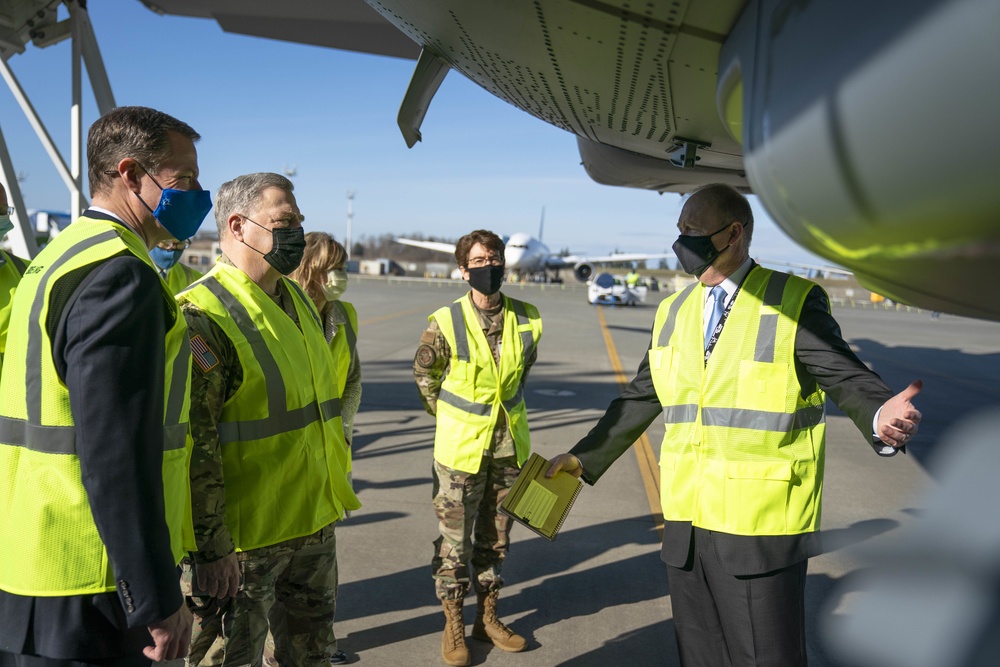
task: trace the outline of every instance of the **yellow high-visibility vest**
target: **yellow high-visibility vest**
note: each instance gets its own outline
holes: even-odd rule
[[[0,588],[17,595],[62,596],[115,591],[115,575],[94,521],[82,481],[69,393],[56,371],[46,321],[59,315],[53,309],[65,307],[52,296],[58,280],[77,270],[128,252],[156,270],[141,239],[130,229],[113,221],[79,218],[43,249],[19,283],[11,313],[11,329],[27,333],[10,339],[0,386],[0,513],[5,525],[0,534]],[[191,447],[187,426],[189,403],[191,358],[186,324],[171,294],[163,287],[164,308],[169,310],[165,340],[163,475],[165,515],[176,563],[194,546],[188,469]]]
[[[25,263],[21,259],[7,253],[0,248],[0,370],[2,370],[2,363],[6,345],[6,339],[8,330],[11,304],[14,292],[26,267]]]
[[[489,448],[500,411],[506,413],[508,426],[514,441],[518,464],[522,466],[530,453],[530,439],[522,382],[526,362],[541,338],[542,323],[536,308],[530,304],[504,296],[504,324],[499,366],[495,361],[476,314],[469,294],[432,314],[429,319],[435,320],[451,349],[450,367],[442,383],[437,401],[434,458],[445,467],[471,473],[478,472],[484,451]]]
[[[342,319],[346,320],[345,324],[340,326],[336,334],[329,343],[336,365],[336,376],[338,381],[339,395],[342,395],[346,384],[349,368],[357,344],[358,324],[357,311],[351,303],[338,300],[330,303],[330,307],[338,310]]]
[[[722,333],[707,364],[704,360],[704,285],[696,283],[664,300],[657,311],[649,360],[654,387],[663,409],[665,432],[661,450],[661,502],[665,520],[688,521],[701,528],[739,535],[792,535],[819,530],[825,447],[825,393],[816,386],[804,398],[795,371],[794,347],[801,307],[815,283],[757,266],[749,272],[732,307]]]
[[[167,271],[166,282],[171,293],[176,295],[203,276],[202,272],[178,262]]]
[[[293,298],[299,326],[240,269],[225,263],[219,263],[203,278],[177,297],[180,302],[192,302],[219,326],[235,347],[243,372],[242,384],[223,406],[217,432],[221,441],[226,503],[226,525],[238,550],[244,551],[311,534],[342,517],[345,510],[359,509],[360,503],[347,481],[348,455],[340,413],[340,400],[333,361],[315,308],[294,281],[279,279]]]

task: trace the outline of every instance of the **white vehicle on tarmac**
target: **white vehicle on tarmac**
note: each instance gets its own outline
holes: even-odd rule
[[[588,301],[593,305],[627,305],[634,306],[645,301],[648,289],[647,285],[641,285],[634,287],[628,287],[623,276],[617,276],[607,273],[599,273],[588,284]]]

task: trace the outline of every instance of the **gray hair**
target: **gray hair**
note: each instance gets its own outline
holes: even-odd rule
[[[228,218],[234,213],[244,215],[256,210],[262,193],[269,188],[278,188],[291,193],[294,188],[293,183],[283,175],[269,172],[261,172],[239,176],[225,183],[218,189],[214,209],[215,216],[220,240],[228,233]]]

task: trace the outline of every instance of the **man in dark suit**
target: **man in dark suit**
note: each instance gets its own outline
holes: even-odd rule
[[[177,565],[186,548],[193,548],[188,485],[187,395],[190,373],[190,351],[185,322],[147,252],[164,239],[191,236],[211,206],[208,193],[200,190],[195,142],[200,136],[188,125],[161,112],[141,107],[120,107],[96,121],[87,136],[92,206],[39,253],[15,292],[0,393],[0,667],[130,666],[180,658],[187,654],[192,621],[180,591]]]
[[[678,225],[681,235],[673,247],[684,269],[700,281],[662,301],[656,317],[651,345],[632,382],[611,404],[597,425],[570,452],[554,458],[548,475],[562,469],[593,484],[659,415],[665,420],[665,435],[660,456],[664,537],[661,555],[667,566],[676,635],[682,665],[711,667],[734,665],[805,666],[804,595],[807,558],[817,554],[824,458],[826,393],[853,420],[879,455],[892,455],[916,434],[921,415],[910,402],[923,385],[918,380],[897,396],[851,352],[831,314],[825,291],[807,280],[761,268],[748,257],[754,219],[746,198],[729,186],[714,183],[695,192],[684,205]]]

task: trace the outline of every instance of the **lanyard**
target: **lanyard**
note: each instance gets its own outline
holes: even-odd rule
[[[727,320],[731,310],[742,287],[742,280],[734,292],[718,323],[713,331],[710,339],[705,351],[704,361],[706,365],[710,357],[720,335],[724,325]]]

